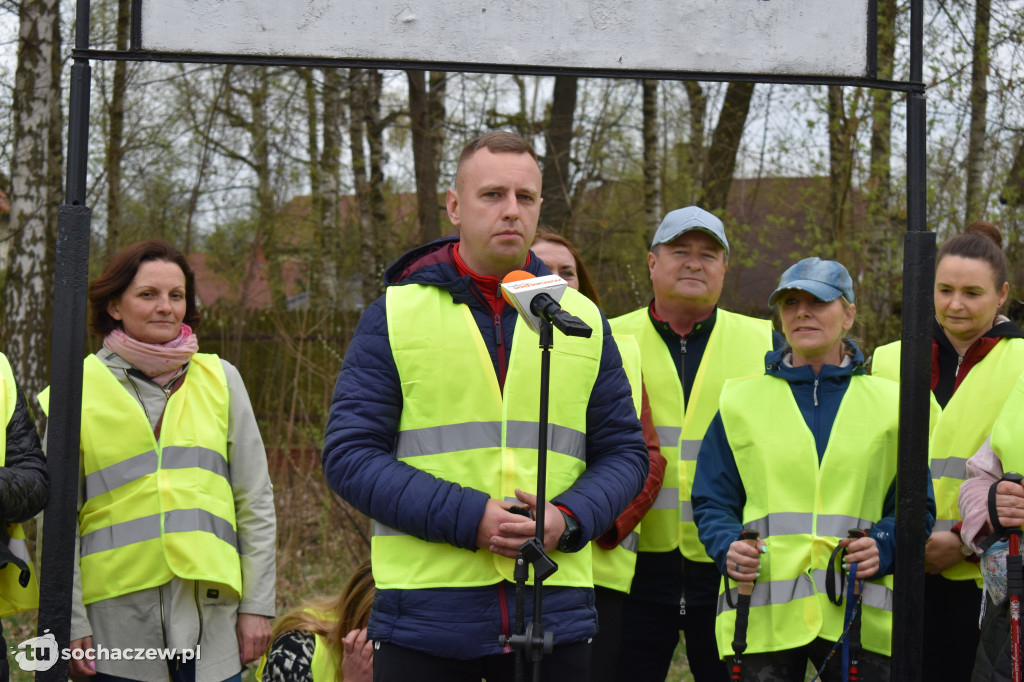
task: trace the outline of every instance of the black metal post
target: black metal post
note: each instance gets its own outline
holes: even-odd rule
[[[907,149],[908,229],[904,239],[903,316],[901,357],[901,387],[896,529],[897,540],[894,590],[891,679],[911,682],[921,680],[923,675],[924,549],[926,538],[923,523],[927,511],[928,445],[932,303],[936,235],[926,230],[926,109],[923,91],[908,92],[907,107]],[[911,0],[911,50],[910,81],[922,83],[923,0]]]
[[[82,363],[86,321],[86,292],[88,280],[91,210],[84,205],[85,197],[91,70],[87,60],[76,58],[72,66],[68,115],[69,130],[65,204],[60,207],[58,216],[51,348],[49,412],[47,426],[47,461],[50,489],[41,548],[39,634],[50,633],[55,637],[59,651],[69,646],[75,530],[77,522],[78,472],[81,409]],[[89,0],[77,0],[76,48],[89,49]],[[58,655],[55,665],[46,671],[36,671],[39,682],[59,682],[67,679],[68,663]]]

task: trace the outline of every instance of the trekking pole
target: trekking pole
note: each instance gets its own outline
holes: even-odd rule
[[[863,580],[856,580],[857,562],[849,566],[849,588],[844,619],[848,632],[843,647],[843,657],[844,680],[855,682],[859,679],[859,656],[861,652],[861,603]],[[867,531],[857,528],[848,530],[848,538],[855,539],[867,537]]]
[[[1009,545],[1007,560],[1007,586],[1010,599],[1011,659],[1012,682],[1022,682],[1021,647],[1021,618],[1020,609],[1021,597],[1024,592],[1024,567],[1020,551],[1020,545],[1022,531],[1020,527],[1006,529]],[[1001,480],[1010,481],[1020,485],[1024,479],[1020,473],[1005,473]]]
[[[829,662],[837,651],[841,649],[841,674],[843,682],[859,680],[859,656],[862,650],[860,637],[861,625],[860,615],[862,602],[863,581],[855,578],[859,562],[854,562],[847,569],[840,565],[837,571],[833,571],[838,556],[846,557],[848,546],[837,545],[830,557],[826,577],[826,594],[829,601],[836,606],[842,606],[844,590],[846,594],[846,604],[843,623],[843,631],[819,668],[812,682],[821,679]],[[867,531],[857,528],[848,530],[848,538],[855,539],[866,537]],[[837,590],[835,576],[838,571],[840,585]],[[846,580],[847,574],[850,578],[848,586]]]
[[[742,661],[742,655],[747,647],[746,636],[748,625],[751,597],[756,579],[748,581],[737,581],[737,591],[736,616],[734,630],[734,637],[732,643],[734,654],[730,678],[732,682],[737,682],[741,679]],[[759,550],[758,539],[760,534],[756,531],[745,530],[741,533],[740,540],[744,541]],[[726,589],[727,600],[729,600],[728,583]]]

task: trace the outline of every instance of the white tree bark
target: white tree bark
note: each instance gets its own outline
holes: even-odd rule
[[[51,148],[60,137],[52,134],[51,126],[60,125],[59,102],[59,62],[56,56],[60,49],[58,0],[22,0],[19,13],[19,49],[15,80],[11,215],[12,238],[5,299],[4,350],[13,366],[20,385],[30,396],[46,385],[49,356],[49,336],[53,273],[52,245],[56,231],[54,216],[61,199],[53,184],[54,173],[60,174],[61,151]]]

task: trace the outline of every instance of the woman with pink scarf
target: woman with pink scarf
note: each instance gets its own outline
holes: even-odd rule
[[[275,513],[265,451],[243,382],[233,366],[215,355],[200,353],[194,330],[199,324],[194,275],[184,255],[165,241],[148,239],[120,250],[89,288],[90,326],[104,337],[103,347],[84,361],[79,532],[72,620],[71,674],[102,680],[144,680],[148,682],[216,682],[239,679],[244,664],[257,659],[269,646],[275,599]],[[156,650],[156,657],[133,655],[140,650]],[[176,655],[165,661],[161,649]]]

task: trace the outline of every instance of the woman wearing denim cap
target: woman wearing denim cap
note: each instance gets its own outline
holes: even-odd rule
[[[701,446],[692,498],[699,537],[723,574],[734,604],[737,581],[754,581],[741,679],[765,681],[803,679],[808,661],[824,669],[823,680],[842,680],[842,655],[828,656],[844,633],[846,604],[836,605],[828,598],[829,572],[840,570],[831,562],[835,550],[845,548],[845,565],[857,564],[855,578],[862,580],[860,680],[888,680],[892,614],[891,576],[894,559],[895,488],[899,387],[891,381],[865,375],[862,351],[845,335],[853,325],[856,314],[851,276],[841,264],[816,258],[804,259],[784,272],[768,303],[776,308],[787,346],[767,354],[765,375],[729,381],[721,393],[720,408]],[[720,596],[716,631],[720,652],[733,651],[735,614],[724,594]],[[738,540],[743,530],[759,531],[757,542]],[[847,536],[850,528],[866,530],[866,536],[851,540]],[[839,576],[833,574],[835,591],[841,593]],[[930,531],[934,507],[926,524]]]

